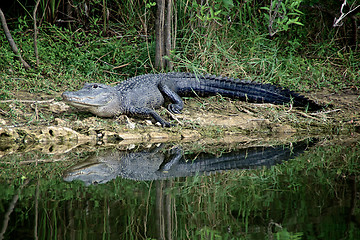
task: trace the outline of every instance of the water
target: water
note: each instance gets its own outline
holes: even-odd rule
[[[135,145],[108,147],[84,146],[67,151],[48,153],[51,147],[20,148],[16,152],[2,147],[0,182],[0,239],[360,239],[359,172],[359,140],[347,137],[306,139],[295,142],[272,146],[268,143],[225,143],[208,146],[193,143],[185,144],[167,144]]]

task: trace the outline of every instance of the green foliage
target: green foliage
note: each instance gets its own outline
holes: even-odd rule
[[[176,44],[171,56],[176,71],[198,71],[275,83],[297,90],[305,90],[327,87],[336,89],[359,84],[359,51],[343,46],[341,32],[328,27],[318,28],[329,24],[314,21],[315,16],[304,10],[302,15],[299,11],[301,1],[281,1],[278,9],[277,18],[273,26],[276,32],[285,31],[289,34],[278,34],[272,39],[267,38],[270,14],[275,12],[278,1],[274,1],[266,7],[257,1],[212,0],[200,4],[195,1],[176,1],[177,25]],[[13,91],[26,89],[30,91],[59,92],[69,88],[78,88],[86,81],[115,82],[128,77],[152,71],[155,41],[154,35],[155,1],[127,1],[106,1],[107,7],[110,11],[109,20],[105,31],[102,15],[103,1],[94,1],[86,14],[82,0],[73,3],[77,10],[74,22],[70,26],[59,23],[52,25],[43,21],[39,29],[38,45],[40,57],[40,65],[35,67],[35,59],[33,51],[33,44],[31,9],[12,24],[12,34],[24,58],[34,67],[26,72],[17,60],[9,47],[4,35],[0,35],[0,76],[4,82],[0,87],[1,99],[11,98]],[[300,27],[299,22],[305,25]]]
[[[332,29],[325,15],[305,9],[299,12],[300,1],[284,1],[279,6],[278,14],[285,16],[274,21],[274,28],[277,32],[288,31],[271,39],[267,37],[270,12],[274,13],[276,5],[263,6],[261,1],[212,0],[200,5],[192,1],[176,1],[177,19],[177,39],[173,55],[175,70],[205,72],[280,84],[298,90],[360,88],[360,58],[358,49],[343,44],[348,38],[341,34],[347,29]],[[55,25],[43,21],[39,29],[38,44],[41,64],[36,67],[33,51],[33,39],[31,9],[10,24],[13,36],[25,59],[30,62],[33,68],[26,72],[15,57],[8,44],[4,34],[0,34],[0,99],[14,99],[17,91],[44,92],[55,96],[64,90],[77,89],[85,82],[94,81],[114,84],[126,78],[152,71],[151,61],[154,54],[154,36],[155,1],[106,1],[110,14],[110,20],[106,33],[103,29],[102,6],[103,0],[91,1],[92,7],[86,15],[81,1],[73,1],[78,11],[70,27],[59,23]],[[358,181],[359,171],[359,144],[348,147],[334,145],[320,148],[295,160],[267,170],[241,171],[210,176],[175,180],[169,192],[176,198],[176,208],[183,211],[177,215],[179,225],[190,227],[179,230],[180,239],[186,239],[190,231],[194,238],[246,238],[250,233],[249,223],[262,219],[270,222],[270,214],[291,226],[292,216],[302,220],[327,211],[328,206],[324,206],[324,199],[332,198],[337,201],[338,196],[345,196],[342,200],[347,201],[349,188],[344,188],[346,181],[353,178]],[[153,218],[147,206],[154,206],[156,201],[152,184],[119,179],[107,184],[102,188],[95,186],[87,188],[78,183],[63,183],[60,174],[66,164],[63,160],[52,164],[19,164],[24,159],[23,155],[17,157],[16,161],[1,162],[0,178],[7,184],[1,184],[2,200],[10,200],[17,192],[16,186],[24,184],[24,179],[37,180],[41,175],[46,178],[39,183],[42,204],[45,210],[41,213],[44,236],[51,238],[46,226],[53,231],[64,218],[60,206],[70,206],[69,213],[73,213],[78,225],[97,226],[107,217],[107,209],[120,212],[124,217],[113,216],[113,223],[122,223],[124,236],[136,238],[145,221]],[[274,238],[300,238],[303,232],[285,226],[274,228]],[[34,201],[35,186],[32,181],[22,194],[23,199],[29,195],[29,200],[20,201],[17,207],[24,209]],[[83,215],[81,199],[87,202],[90,210]],[[44,159],[41,154],[27,153],[30,159]],[[324,221],[321,230],[333,233]],[[280,215],[270,209],[283,210],[289,215]],[[27,218],[28,211],[24,210],[17,215],[23,214],[19,219]],[[47,10],[41,7],[38,14],[40,19]],[[62,1],[51,1],[53,10]],[[50,11],[48,17],[55,20],[54,11]],[[115,201],[113,206],[106,205],[109,199]],[[80,234],[87,234],[93,230],[85,229]],[[313,4],[326,1],[309,1]],[[48,180],[55,175],[55,180]],[[19,114],[9,111],[13,115]]]
[[[56,20],[60,3],[63,1],[59,0],[41,0],[40,3],[40,13],[42,13],[42,17],[45,18],[47,22],[52,23]]]
[[[154,1],[149,1],[149,2],[146,0],[144,0],[145,4],[145,7],[149,9],[152,7],[156,6],[156,2]]]
[[[215,8],[219,6],[218,5],[214,5],[214,7],[204,5],[200,5],[195,1],[193,1],[193,8],[198,9],[200,9],[196,16],[201,22],[205,23],[208,21],[213,21],[222,19],[218,16],[221,12],[223,11],[219,10],[214,11],[214,8]]]
[[[261,7],[260,9],[266,10],[265,19],[268,24],[269,32],[270,36],[274,36],[278,32],[285,31],[289,30],[289,26],[293,24],[304,26],[299,20],[300,17],[303,13],[299,9],[300,5],[303,0],[275,0],[271,2],[270,7]]]
[[[285,228],[283,229],[280,230],[282,231],[276,232],[275,237],[275,239],[282,240],[301,240],[304,234],[302,232],[294,233],[290,232]]]
[[[96,79],[96,81],[105,82],[113,81],[119,77],[133,75],[135,71],[144,73],[148,62],[142,58],[147,55],[146,46],[142,39],[133,34],[123,38],[110,38],[99,41],[98,35],[94,32],[87,33],[80,31],[73,33],[66,29],[59,28],[51,25],[41,26],[39,35],[38,46],[40,57],[40,65],[28,71],[24,71],[7,44],[1,44],[0,62],[1,64],[0,70],[5,84],[1,84],[0,91],[6,92],[9,89],[20,89],[25,87],[37,91],[43,91],[64,89],[64,87],[78,88],[85,81]],[[12,36],[21,47],[23,56],[33,64],[35,61],[33,53],[33,41],[30,34],[23,35],[20,30]],[[120,68],[121,73],[115,68],[122,65],[127,65]],[[1,41],[7,42],[2,34],[0,37]],[[13,82],[12,78],[19,79]]]

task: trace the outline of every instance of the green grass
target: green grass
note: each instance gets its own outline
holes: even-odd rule
[[[267,39],[264,35],[252,36],[248,38],[244,39],[240,36],[236,36],[235,33],[229,35],[233,37],[222,38],[218,36],[212,36],[209,38],[203,38],[201,34],[195,31],[187,37],[183,39],[176,56],[176,66],[187,71],[191,71],[195,69],[202,72],[207,72],[254,80],[269,83],[274,83],[300,91],[305,91],[324,88],[339,89],[350,86],[359,86],[360,79],[359,74],[359,67],[355,64],[360,62],[354,58],[355,52],[344,52],[341,59],[334,55],[336,51],[314,57],[308,57],[296,51],[302,51],[303,49],[297,49],[296,45],[286,47],[277,41]],[[316,53],[308,53],[309,56]]]
[[[1,96],[2,99],[9,98],[12,92],[19,90],[24,90],[32,92],[47,92],[49,93],[62,91],[66,89],[78,89],[84,82],[93,81],[105,83],[115,82],[135,74],[142,74],[146,72],[149,67],[148,61],[143,60],[147,55],[146,44],[137,36],[133,35],[125,36],[122,38],[104,38],[91,34],[85,34],[81,31],[77,32],[72,32],[49,25],[41,29],[38,41],[38,46],[40,58],[40,65],[35,67],[35,58],[33,52],[33,43],[32,34],[19,32],[14,34],[14,38],[22,52],[23,57],[34,67],[28,71],[24,70],[11,51],[4,36],[0,36],[1,48],[0,59],[0,74],[3,83],[0,88]],[[116,67],[126,65],[117,70]]]
[[[182,1],[178,1],[178,22],[176,46],[172,55],[175,71],[192,71],[218,74],[269,83],[275,83],[299,91],[306,91],[327,88],[335,91],[343,88],[360,86],[360,59],[358,50],[342,46],[336,29],[321,28],[322,34],[316,38],[311,35],[318,26],[307,22],[307,18],[302,19],[306,26],[292,26],[288,32],[280,33],[274,38],[269,39],[263,17],[251,1],[239,4],[238,8],[227,9],[216,1],[210,4],[205,12],[199,12],[196,6]],[[116,83],[129,77],[154,71],[153,62],[155,47],[153,16],[154,8],[148,8],[138,2],[126,1],[131,7],[128,14],[123,12],[116,12],[116,7],[111,5],[113,14],[118,14],[118,19],[112,18],[108,24],[109,35],[104,37],[102,21],[92,16],[86,26],[82,23],[70,28],[62,28],[43,22],[39,29],[38,42],[40,65],[35,67],[35,57],[33,51],[33,37],[32,22],[26,14],[10,24],[13,36],[25,60],[31,64],[32,70],[25,71],[12,52],[4,35],[0,35],[0,77],[4,83],[0,85],[0,99],[14,98],[14,92],[22,90],[35,93],[40,92],[52,94],[80,88],[84,82],[94,81],[105,83]],[[203,20],[211,7],[215,11],[221,11],[219,16]],[[232,21],[226,20],[228,15],[233,17]],[[145,37],[144,32],[149,34]]]

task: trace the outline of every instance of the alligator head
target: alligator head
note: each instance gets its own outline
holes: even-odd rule
[[[62,95],[64,101],[77,108],[88,111],[98,116],[103,117],[112,117],[121,113],[118,106],[119,106],[117,92],[115,88],[103,84],[93,83],[85,83],[84,87],[81,90],[73,92],[64,92]]]
[[[105,183],[115,178],[120,170],[119,167],[122,166],[118,163],[121,161],[122,155],[120,151],[114,151],[111,149],[107,149],[90,157],[85,161],[77,164],[73,166],[64,172],[64,180],[70,182],[76,180],[84,182],[86,186]]]

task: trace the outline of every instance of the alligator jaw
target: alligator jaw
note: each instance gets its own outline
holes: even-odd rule
[[[112,92],[98,93],[93,95],[89,94],[81,96],[78,92],[64,92],[62,95],[64,101],[70,105],[81,110],[88,111],[100,117],[112,117],[121,113],[117,107],[118,103],[114,100],[114,96]]]
[[[92,107],[100,107],[104,105],[102,104],[90,103],[85,100],[90,99],[94,99],[90,97],[83,98],[71,96],[69,96],[69,92],[64,92],[62,95],[64,101],[75,107],[81,108]]]

